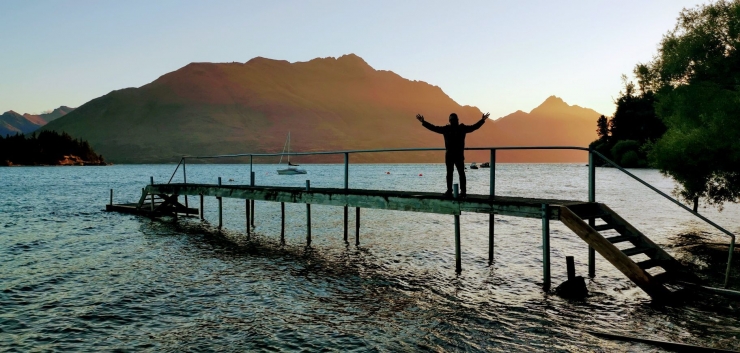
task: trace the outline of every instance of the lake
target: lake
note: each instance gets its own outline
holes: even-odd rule
[[[312,247],[305,248],[305,205],[286,204],[286,245],[280,243],[279,203],[256,202],[255,234],[248,239],[245,233],[244,200],[224,199],[224,231],[217,231],[217,200],[205,198],[205,223],[196,218],[151,220],[143,217],[102,212],[113,188],[115,203],[136,202],[151,175],[156,182],[168,182],[175,165],[120,165],[103,167],[0,167],[0,349],[8,351],[297,351],[561,351],[566,352],[661,351],[654,346],[601,339],[586,333],[592,330],[727,349],[740,349],[740,302],[708,294],[683,305],[659,306],[597,253],[596,278],[586,280],[590,294],[585,300],[567,300],[542,290],[541,220],[496,216],[495,264],[488,266],[488,215],[466,213],[461,216],[463,273],[455,274],[453,216],[362,209],[360,247],[343,243],[341,207],[312,206]],[[728,244],[728,238],[614,168],[597,168],[597,201],[605,203],[674,256],[707,267],[675,245],[680,234],[700,234],[705,242]],[[588,168],[581,164],[497,164],[497,195],[586,200]],[[444,192],[443,164],[363,164],[350,166],[350,188]],[[344,165],[304,165],[308,175],[278,176],[275,165],[254,165],[257,185],[303,186],[308,178],[312,187],[342,187]],[[577,275],[587,275],[587,245],[561,223],[551,221],[552,287],[566,280],[565,256],[575,256]],[[188,165],[188,182],[248,184],[249,165]],[[740,206],[728,203],[722,212],[708,207],[699,211],[734,233],[740,233]],[[467,170],[469,194],[488,194],[488,169]],[[633,170],[636,175],[670,194],[676,184],[655,170]],[[354,229],[354,212],[350,212],[350,230]],[[190,207],[197,206],[197,199],[190,198]],[[179,172],[172,182],[183,180]]]

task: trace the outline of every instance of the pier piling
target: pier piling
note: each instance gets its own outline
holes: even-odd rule
[[[495,179],[496,149],[490,149],[489,174],[489,197],[491,200],[495,199]],[[489,257],[488,261],[489,265],[493,265],[494,255],[494,236],[495,218],[494,213],[489,213]]]
[[[200,203],[200,210],[199,208],[200,218],[202,222],[204,219],[204,196],[202,193],[199,195]]]
[[[112,207],[113,203],[113,189],[110,189],[110,199],[109,203]]]
[[[359,246],[360,244],[359,238],[360,232],[360,207],[356,207],[356,222],[355,226],[356,230],[355,238],[356,244],[354,245]]]
[[[218,229],[221,230],[223,225],[223,219],[222,214],[223,216],[222,207],[222,197],[218,196],[220,197],[217,197],[218,203]],[[222,178],[218,176],[218,185],[221,186],[222,184]]]
[[[307,246],[311,246],[311,213],[310,204],[308,203],[306,204],[307,216],[307,239],[306,237],[307,242]],[[306,191],[310,191],[310,180],[306,180]]]
[[[281,233],[280,231],[281,244],[285,244],[285,236],[284,238],[285,230],[285,203],[283,202],[281,202]]]
[[[588,182],[589,202],[595,202],[595,174],[594,155],[592,151],[589,151],[589,160],[588,165],[589,171]],[[594,278],[595,276],[595,249],[589,245],[588,252],[588,273],[589,277]],[[588,223],[592,228],[595,226],[595,218],[589,218]]]
[[[246,199],[248,200],[245,200],[245,208],[246,226],[246,230],[248,237],[251,233],[250,220],[250,200]]]
[[[542,237],[543,259],[543,287],[545,290],[549,290],[551,284],[550,271],[550,237],[549,214],[550,212],[548,204],[542,204]]]
[[[460,218],[459,214],[454,214],[455,238],[455,250],[456,272],[459,273],[462,271],[461,264],[461,251],[460,246],[461,248],[460,240],[461,242],[460,235]],[[453,194],[455,199],[459,198],[458,197],[459,189],[458,184],[453,184]]]
[[[251,222],[251,226],[253,227],[255,226],[254,221],[255,223],[255,200],[251,200],[251,218],[250,216]],[[250,186],[255,186],[255,172],[251,171],[250,174]]]

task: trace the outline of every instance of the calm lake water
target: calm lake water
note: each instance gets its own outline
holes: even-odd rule
[[[541,220],[496,216],[496,264],[487,266],[488,215],[462,214],[462,274],[455,275],[453,216],[363,209],[360,246],[343,244],[341,207],[312,206],[312,248],[305,248],[305,205],[286,204],[286,245],[279,243],[279,203],[256,202],[256,236],[245,237],[244,200],[224,199],[225,231],[217,232],[217,200],[206,197],[206,219],[156,220],[102,211],[112,188],[116,203],[135,202],[152,175],[156,182],[167,182],[175,165],[121,165],[105,167],[40,167],[0,168],[0,351],[167,351],[494,351],[661,351],[650,345],[605,340],[587,334],[587,329],[719,348],[740,349],[740,302],[709,295],[682,306],[658,306],[597,254],[597,277],[587,281],[590,296],[582,301],[567,300],[541,290]],[[597,168],[597,200],[608,205],[670,253],[686,258],[680,247],[672,247],[678,234],[703,234],[705,241],[727,244],[728,239],[615,169]],[[496,192],[501,195],[587,200],[587,168],[581,164],[498,164]],[[351,188],[444,191],[444,167],[440,164],[360,165],[350,166]],[[575,255],[577,275],[587,275],[587,245],[560,223],[552,221],[552,287],[566,280],[565,256]],[[342,187],[342,165],[306,165],[307,175],[277,176],[275,165],[255,165],[257,184],[303,186],[309,178],[313,187]],[[188,182],[215,182],[220,175],[225,183],[248,184],[248,165],[188,165]],[[707,217],[740,234],[740,206],[727,204],[724,211],[701,210]],[[488,170],[468,170],[469,193],[488,193]],[[668,193],[675,184],[652,169],[633,172]],[[354,229],[354,216],[351,212],[350,229]]]

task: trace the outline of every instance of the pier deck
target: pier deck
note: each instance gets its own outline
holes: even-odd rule
[[[498,196],[491,198],[487,195],[478,195],[470,194],[464,199],[446,198],[440,193],[380,190],[329,188],[311,188],[307,191],[305,187],[287,187],[235,185],[193,184],[172,183],[148,185],[144,191],[149,194],[205,196],[279,202],[313,204],[419,212],[455,215],[465,212],[496,214],[519,217],[542,218],[542,205],[555,206],[575,206],[589,203],[581,201]],[[558,208],[553,208],[549,219],[559,220]]]

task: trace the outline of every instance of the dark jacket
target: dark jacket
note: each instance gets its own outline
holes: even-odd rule
[[[469,126],[464,124],[439,126],[434,125],[425,121],[421,124],[426,128],[436,133],[443,134],[446,148],[447,154],[456,157],[462,157],[464,153],[465,143],[465,138],[466,134],[474,131],[480,128],[486,121],[482,119],[474,124]]]

